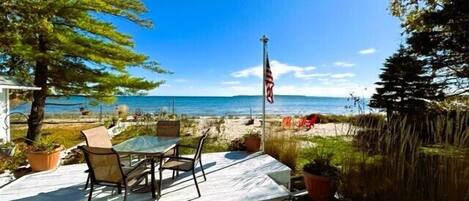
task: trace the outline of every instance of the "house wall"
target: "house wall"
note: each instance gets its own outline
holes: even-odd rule
[[[9,90],[7,89],[1,89],[0,92],[0,143],[9,141],[10,136],[9,124],[9,120],[5,121],[5,118],[9,112],[9,100],[8,96]]]

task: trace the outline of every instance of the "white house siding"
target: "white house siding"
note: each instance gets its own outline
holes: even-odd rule
[[[9,141],[10,132],[9,131],[9,120],[5,121],[5,118],[9,112],[9,101],[8,96],[9,90],[4,88],[0,90],[0,143],[3,142]]]

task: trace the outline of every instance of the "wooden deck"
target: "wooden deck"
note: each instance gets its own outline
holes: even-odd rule
[[[158,200],[165,201],[199,200],[204,201],[221,200],[225,201],[238,200],[281,200],[288,197],[289,193],[286,187],[289,183],[291,169],[269,156],[264,154],[255,153],[250,155],[244,152],[220,152],[219,153],[202,154],[207,181],[204,181],[199,168],[197,170],[199,185],[202,196],[198,199],[191,173],[181,173],[175,180],[171,180],[171,171],[164,171],[162,197]],[[11,200],[38,201],[76,201],[87,200],[88,190],[82,190],[87,177],[83,170],[87,169],[86,164],[76,164],[78,165],[62,166],[54,171],[37,173],[25,176],[0,189],[0,200],[4,201]],[[93,200],[122,200],[123,196],[118,194],[111,187],[98,187],[93,193]],[[151,193],[129,193],[128,200],[144,201],[152,200]]]

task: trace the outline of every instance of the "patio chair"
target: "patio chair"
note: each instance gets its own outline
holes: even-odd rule
[[[199,139],[197,149],[196,147],[196,152],[193,158],[174,156],[170,156],[166,162],[165,161],[161,167],[160,165],[160,169],[159,173],[162,180],[162,172],[167,169],[169,170],[184,171],[186,172],[191,171],[193,176],[193,180],[194,180],[197,191],[199,197],[201,196],[197,181],[195,174],[195,170],[197,163],[199,163],[204,179],[206,182],[206,178],[201,159],[201,156],[203,145],[207,137],[207,134],[209,130],[208,128]]]
[[[112,148],[112,144],[111,139],[108,133],[108,131],[104,126],[100,126],[98,127],[92,128],[90,129],[82,130],[81,133],[84,137],[87,145],[88,147],[103,148]],[[90,178],[89,174],[85,185],[84,190],[86,190],[88,186]],[[125,158],[130,157],[129,155],[120,155],[120,158]],[[89,173],[89,169],[84,172]],[[131,165],[131,160],[129,163],[130,167]]]
[[[117,152],[111,148],[102,148],[83,146],[79,146],[78,148],[83,151],[87,165],[89,169],[89,174],[91,179],[90,186],[90,191],[88,201],[91,201],[93,189],[94,185],[117,187],[119,195],[124,187],[124,201],[127,200],[128,189],[139,184],[144,180],[147,185],[148,181],[147,177],[150,170],[146,168],[146,160],[142,160],[135,166],[126,168],[121,166],[120,158]]]
[[[306,120],[308,120],[304,117],[300,117],[298,120],[297,127],[298,129],[302,129],[306,124]]]
[[[283,117],[282,120],[282,127],[285,129],[291,128],[292,122],[292,117],[290,116],[285,116],[287,117]]]
[[[157,136],[166,137],[179,137],[180,135],[180,121],[172,121],[162,120],[157,122],[157,126],[156,133]],[[169,150],[165,153],[164,153],[163,157],[175,156],[179,156],[179,147],[177,146],[172,149]],[[173,171],[173,176],[172,176],[174,179],[174,174],[179,175],[179,171]]]
[[[110,148],[112,147],[112,144],[111,139],[108,133],[108,131],[104,126],[100,126],[98,127],[93,128],[89,129],[80,131],[85,138],[85,139],[87,146],[91,147]]]
[[[305,127],[306,125],[307,130],[311,130],[309,129],[314,128],[315,122],[316,124],[318,120],[318,116],[316,115],[311,115],[306,121]]]
[[[166,137],[179,137],[180,135],[180,121],[158,121],[157,124],[156,134],[157,136]],[[178,147],[175,147],[175,148],[168,151],[164,154],[164,157],[171,156],[177,156],[178,154]]]

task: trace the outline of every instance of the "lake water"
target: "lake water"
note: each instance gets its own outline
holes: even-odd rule
[[[74,104],[83,104],[81,105],[70,105],[68,106],[46,105],[46,113],[77,113],[80,107],[84,107],[96,114],[102,107],[103,112],[110,112],[115,111],[116,106],[124,104],[128,106],[131,112],[138,110],[148,113],[160,112],[161,111],[172,112],[174,103],[174,112],[179,114],[209,116],[218,115],[249,115],[251,109],[254,116],[262,113],[262,100],[261,96],[244,96],[222,97],[190,97],[178,96],[174,97],[164,96],[119,96],[116,102],[110,105],[103,104],[95,106],[89,104],[90,100],[85,97],[74,96],[67,98],[48,98],[47,103]],[[345,106],[354,104],[346,98],[320,97],[296,96],[275,96],[275,100],[274,104],[266,104],[266,114],[278,114],[301,115],[313,113],[340,114],[350,114],[350,109],[346,109]],[[29,113],[30,108],[30,104],[26,103],[13,108],[11,112],[18,112]]]

